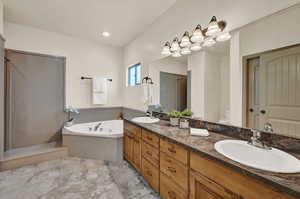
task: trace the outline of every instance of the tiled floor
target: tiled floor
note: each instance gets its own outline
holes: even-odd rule
[[[36,165],[24,167],[19,169],[0,172],[0,198],[3,199],[158,199],[159,197],[145,184],[140,176],[125,162],[118,164],[106,163],[102,161],[73,158],[66,158],[68,159],[55,160],[46,162]]]

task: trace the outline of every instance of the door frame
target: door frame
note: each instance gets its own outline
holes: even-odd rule
[[[6,60],[9,60],[4,63],[4,83],[5,81],[4,88],[4,106],[5,104],[4,113],[4,136],[3,143],[4,149],[11,145],[11,138],[7,137],[11,125],[11,122],[9,112],[9,99],[7,77],[8,79],[7,64],[8,64],[10,60],[8,59]],[[7,52],[19,53],[20,54],[37,56],[44,57],[59,59],[61,59],[63,62],[63,107],[63,111],[66,105],[66,58],[65,56],[61,56],[51,55],[26,51],[17,50],[13,49],[5,48],[4,51],[4,57],[6,58]]]
[[[161,74],[167,74],[176,76],[181,77],[177,79],[177,83],[176,87],[178,88],[178,79],[179,81],[182,77],[182,79],[186,79],[186,86],[188,82],[188,74],[184,75],[184,74],[173,73],[169,72],[159,71],[159,102],[161,105]],[[186,109],[188,104],[187,99],[187,91],[186,93]],[[176,100],[176,104],[178,107],[178,99],[177,97]],[[178,95],[177,91],[176,90],[176,94],[178,98]],[[188,89],[187,87],[186,92]]]
[[[248,55],[242,56],[242,105],[243,103],[242,111],[242,126],[245,127],[247,123],[247,86],[248,88],[247,81],[247,69],[248,65],[247,61],[254,58],[259,57],[263,54],[271,53],[273,52],[280,51],[300,46],[300,43],[297,44],[269,50],[263,51],[261,52]]]
[[[249,61],[254,59],[258,59],[259,66],[260,64],[260,56],[255,56],[257,57],[249,58],[246,60],[245,77],[245,104],[243,105],[243,109],[245,109],[245,122],[244,126],[247,126],[247,129],[248,128],[252,128],[246,125],[248,125],[249,119],[249,112],[248,114],[250,107],[249,108],[250,97],[249,99],[250,91],[249,75],[250,71]],[[252,86],[253,87],[255,88],[256,82],[254,82]],[[256,112],[254,111],[253,113],[255,114]],[[255,92],[257,91],[254,88]],[[259,78],[258,76],[257,78]],[[256,80],[257,82],[257,79]]]

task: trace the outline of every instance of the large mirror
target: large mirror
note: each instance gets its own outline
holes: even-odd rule
[[[230,41],[218,43],[212,47],[184,56],[177,58],[169,57],[154,61],[149,66],[149,74],[152,78],[154,82],[155,103],[163,106],[165,112],[169,112],[173,110],[183,111],[185,109],[191,109],[194,114],[193,117],[208,121],[231,125],[233,124],[230,117],[231,89],[233,87],[230,75]],[[300,129],[300,46],[293,46],[284,48],[242,57],[242,85],[241,98],[243,98],[241,123],[243,127],[253,128],[271,131],[293,137],[297,137],[297,129]],[[271,128],[267,125],[271,124]]]
[[[156,104],[161,104],[165,112],[169,112],[172,110],[182,111],[186,109],[191,109],[194,114],[193,117],[205,120],[229,124],[229,50],[230,44],[228,40],[227,42],[218,43],[218,44],[214,46],[187,56],[182,56],[177,58],[169,57],[154,61],[149,66],[149,74],[155,83],[154,85],[155,101]]]

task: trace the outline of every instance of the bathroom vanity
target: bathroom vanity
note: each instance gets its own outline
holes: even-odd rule
[[[214,149],[214,144],[218,141],[232,138],[224,135],[211,132],[209,137],[200,137],[190,136],[188,130],[170,126],[168,122],[163,121],[153,124],[136,123],[125,119],[124,124],[124,158],[142,175],[152,188],[160,194],[163,199],[267,199],[293,199],[300,198],[300,174],[282,174],[274,173],[253,169],[237,163],[224,157]]]

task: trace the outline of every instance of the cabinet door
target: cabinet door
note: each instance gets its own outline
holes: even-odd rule
[[[141,169],[141,142],[140,138],[134,137],[132,142],[133,146],[133,163],[136,168],[136,169],[140,171]]]
[[[125,135],[124,138],[124,155],[127,160],[132,163],[133,163],[133,138],[128,135]]]
[[[204,176],[199,173],[192,170],[190,170],[190,199],[244,199],[243,197],[237,194],[236,194],[222,186]]]

